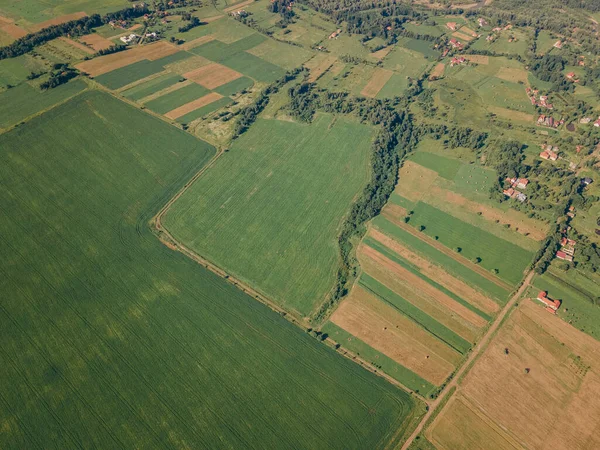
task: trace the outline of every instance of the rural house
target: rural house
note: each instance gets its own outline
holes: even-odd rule
[[[450,30],[455,31],[459,28],[458,27],[457,23],[453,22],[448,22],[446,25]]]
[[[549,312],[553,314],[556,314],[561,304],[561,300],[553,300],[548,297],[546,292],[544,291],[540,291],[537,296],[537,300],[544,304],[546,307],[545,309]]]

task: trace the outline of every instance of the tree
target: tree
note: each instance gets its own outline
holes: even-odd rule
[[[423,225],[420,225],[419,227],[419,231],[421,231],[421,232],[425,230],[427,228]]]

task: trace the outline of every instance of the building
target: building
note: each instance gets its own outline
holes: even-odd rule
[[[526,195],[520,192],[516,191],[517,193],[515,197],[518,201],[522,203],[526,201],[527,197]]]
[[[453,22],[448,22],[446,25],[450,30],[455,31],[459,28],[458,27],[457,23]]]
[[[600,117],[592,124],[596,127],[600,127]]]
[[[483,27],[489,24],[487,22],[484,18],[479,17],[481,18],[478,18],[479,27]]]
[[[593,184],[593,179],[589,178],[590,177],[586,177],[581,180],[581,184],[584,186],[589,186],[592,182]]]
[[[337,38],[342,31],[341,29],[337,29],[335,32],[331,33],[331,36],[330,34],[329,39],[332,39]]]
[[[529,180],[525,178],[520,178],[516,180],[516,187],[520,189],[525,189],[527,186],[529,182]]]
[[[558,158],[558,154],[551,150],[545,150],[541,152],[539,156],[543,159],[552,161],[556,161]]]
[[[466,62],[466,60],[464,57],[460,56],[458,57],[456,57],[452,58],[450,65],[453,66],[462,64]]]
[[[556,314],[561,304],[561,300],[553,300],[548,297],[546,292],[541,290],[538,294],[537,299],[539,301],[545,305],[547,311],[553,314]]]
[[[131,35],[121,37],[120,39],[123,43],[128,44],[137,41],[138,37],[137,35],[132,33]]]
[[[462,49],[463,47],[462,43],[461,43],[456,39],[455,38],[451,38],[449,42],[452,47],[456,49]]]
[[[504,190],[503,189],[503,194],[508,197],[510,198],[514,198],[517,194],[517,190],[516,192],[512,187]]]
[[[581,121],[578,121],[582,124],[587,124],[591,122],[591,118],[587,117],[585,117],[579,120]]]
[[[561,49],[563,46],[562,40],[561,42],[560,40],[556,42],[553,46],[558,49]]]
[[[557,251],[555,256],[559,259],[569,261],[569,262],[573,261],[573,256],[568,254],[565,252],[561,250],[560,250],[558,251]]]

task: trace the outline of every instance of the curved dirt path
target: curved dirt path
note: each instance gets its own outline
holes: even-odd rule
[[[458,381],[470,368],[473,362],[483,351],[501,324],[503,320],[518,300],[528,287],[535,273],[534,271],[530,271],[527,275],[521,286],[497,316],[492,324],[478,343],[473,349],[467,359],[457,372],[453,378],[445,387],[437,398],[433,402],[429,403],[429,409],[419,424],[404,444],[401,450],[406,450],[417,436],[422,432],[425,425],[441,404],[446,398],[451,389],[458,386]]]

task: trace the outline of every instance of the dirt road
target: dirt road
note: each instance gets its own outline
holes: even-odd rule
[[[512,298],[508,302],[498,315],[483,337],[473,349],[465,362],[456,373],[452,380],[446,386],[435,401],[429,404],[429,409],[415,430],[402,447],[402,450],[406,450],[410,445],[416,436],[420,434],[431,416],[435,413],[440,405],[448,395],[452,387],[458,386],[458,381],[461,377],[470,367],[472,363],[480,354],[484,349],[508,313],[525,291],[529,285],[534,275],[534,271],[530,271],[525,278],[524,282]]]

